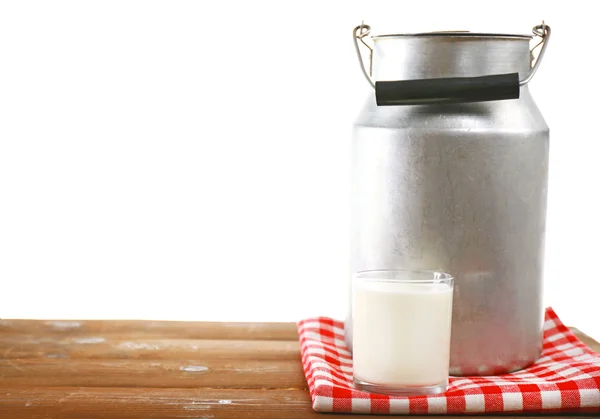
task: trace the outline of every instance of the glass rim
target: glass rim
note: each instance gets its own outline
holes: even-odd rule
[[[438,270],[430,270],[418,269],[414,270],[408,269],[379,269],[375,270],[368,270],[358,271],[354,273],[354,278],[365,281],[374,282],[394,282],[423,284],[434,283],[452,283],[454,278],[451,274]]]

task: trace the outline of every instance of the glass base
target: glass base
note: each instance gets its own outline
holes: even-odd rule
[[[414,396],[433,395],[442,393],[446,391],[448,386],[447,383],[442,383],[438,385],[422,387],[411,387],[398,385],[378,384],[371,383],[354,378],[354,385],[356,389],[373,393],[394,396]]]

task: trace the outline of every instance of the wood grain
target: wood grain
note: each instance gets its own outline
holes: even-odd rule
[[[320,414],[313,411],[302,368],[295,325],[290,323],[220,323],[133,321],[62,321],[0,320],[0,418],[15,419],[66,419],[225,418],[318,418],[347,419],[360,417],[355,415],[334,415]],[[600,345],[574,328],[577,336],[594,350],[600,352]],[[374,415],[361,415],[360,418],[382,418]]]
[[[53,338],[49,337],[41,338],[21,337],[13,335],[0,340],[0,358],[11,359],[43,358],[58,359],[125,359],[152,360],[175,359],[193,360],[198,359],[237,359],[260,360],[299,360],[299,345],[298,341],[252,340],[154,339],[129,339],[125,340],[111,337],[105,338],[78,338]]]
[[[129,320],[125,321],[87,320],[12,320],[0,320],[0,336],[16,335],[23,336],[30,336],[40,338],[48,336],[54,338],[68,336],[100,336],[106,338],[112,336],[119,336],[123,339],[202,339],[225,340],[285,340],[296,341],[298,337],[295,325],[291,323],[257,323],[209,322],[165,321],[149,321]]]
[[[0,388],[0,417],[15,419],[59,418],[64,419],[101,419],[112,418],[116,419],[191,418],[255,418],[300,419],[307,418],[354,419],[383,418],[386,416],[337,414],[331,415],[314,412],[311,406],[310,397],[306,391],[290,389],[265,390],[205,389],[168,389],[142,388],[138,389],[84,388],[48,388],[29,387],[25,388]],[[522,419],[526,416],[502,415],[503,419]],[[464,419],[469,416],[442,416],[446,419]],[[598,416],[581,415],[580,418],[590,418]],[[567,417],[555,415],[551,417],[557,419]],[[411,418],[426,418],[426,416],[411,416]]]
[[[227,360],[208,359],[191,361],[185,360],[163,360],[154,362],[142,360],[120,360],[40,359],[20,359],[0,360],[0,386],[26,386],[34,384],[38,386],[83,387],[136,387],[195,388],[199,387],[236,388],[242,389],[251,388],[306,388],[306,383],[299,357],[297,360],[277,361]]]
[[[269,417],[302,418],[312,416],[309,393],[299,390],[282,390],[180,389],[156,389],[152,388],[130,389],[80,388],[37,388],[0,388],[0,417],[5,417],[3,413],[10,413],[12,418],[29,418],[45,414],[71,414],[67,417],[86,419],[99,418],[163,418],[167,417],[188,418],[218,418]]]

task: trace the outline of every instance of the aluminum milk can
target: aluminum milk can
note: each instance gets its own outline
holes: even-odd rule
[[[450,370],[452,375],[483,375],[504,373],[524,368],[534,362],[541,353],[543,317],[542,286],[547,189],[549,130],[527,87],[541,61],[549,40],[550,27],[544,24],[533,27],[533,35],[493,34],[462,32],[442,32],[371,36],[371,42],[364,42],[370,31],[369,26],[363,24],[354,28],[353,37],[363,73],[373,89],[353,127],[351,272],[382,269],[437,269],[455,276]],[[346,322],[346,341],[351,345],[351,311]],[[370,59],[362,60],[360,50],[370,48]],[[535,40],[537,45],[530,50],[530,43]]]

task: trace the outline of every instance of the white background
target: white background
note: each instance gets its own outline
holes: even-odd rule
[[[599,207],[598,68],[598,23],[593,2],[335,1],[268,2],[262,1],[103,1],[1,2],[0,13],[0,318],[119,318],[292,321],[308,315],[344,316],[348,252],[348,190],[350,129],[368,90],[358,68],[351,41],[351,29],[363,19],[379,33],[461,29],[526,33],[543,18],[555,31],[543,64],[530,86],[551,128],[551,158],[545,291],[545,303],[554,307],[565,321],[600,339]]]

